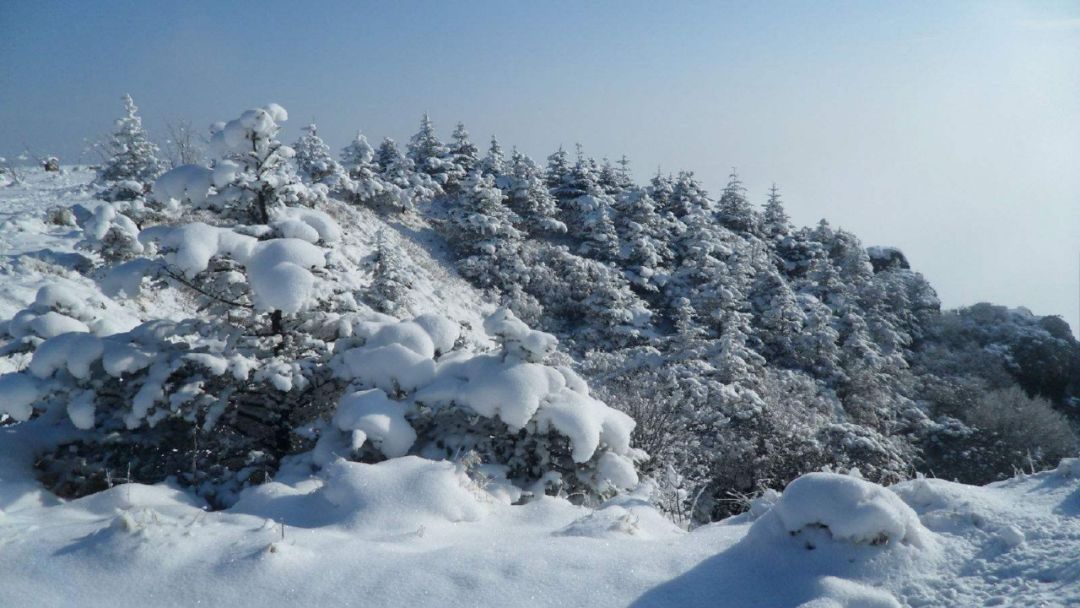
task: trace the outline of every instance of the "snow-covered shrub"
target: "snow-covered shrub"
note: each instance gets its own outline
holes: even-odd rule
[[[77,244],[81,248],[98,252],[105,263],[113,263],[130,259],[142,253],[144,249],[138,239],[139,227],[132,218],[118,210],[115,204],[106,202],[98,206],[91,217],[83,223],[83,239]]]
[[[285,457],[312,449],[310,463],[330,467],[339,455],[365,461],[412,456],[470,461],[486,477],[522,490],[559,491],[588,498],[605,496],[638,483],[634,462],[643,455],[629,446],[633,420],[590,396],[583,380],[567,368],[544,365],[557,346],[554,336],[530,329],[505,310],[491,317],[485,327],[503,348],[497,353],[462,348],[459,324],[429,313],[404,322],[372,311],[357,301],[362,257],[336,250],[343,232],[329,212],[337,205],[297,179],[289,150],[274,139],[285,111],[274,104],[214,128],[212,167],[181,166],[161,176],[154,186],[155,203],[171,211],[160,223],[141,229],[110,205],[83,221],[88,238],[125,244],[125,255],[107,256],[99,284],[110,296],[147,299],[162,288],[198,306],[186,320],[152,319],[120,333],[97,331],[69,298],[43,296],[11,326],[32,354],[26,368],[0,378],[0,387],[13,397],[0,406],[12,419],[66,420],[83,434],[38,459],[39,476],[62,495],[79,495],[106,487],[120,474],[148,483],[171,477],[195,488],[215,506],[229,505],[245,486],[269,480]],[[401,282],[409,279],[381,238],[371,293],[401,308]]]
[[[39,289],[30,305],[16,313],[6,325],[5,333],[13,340],[6,346],[5,351],[37,347],[44,341],[68,333],[90,333],[101,336],[117,333],[130,328],[125,319],[110,314],[104,301],[93,293],[77,292],[61,284],[49,284]]]
[[[457,339],[457,325],[433,314],[402,322],[359,321],[353,325],[353,338],[363,345],[340,349],[333,362],[338,374],[351,382],[332,420],[332,429],[324,432],[315,451],[316,462],[325,462],[336,455],[351,454],[356,460],[373,461],[413,454],[435,459],[456,459],[472,453],[483,463],[500,469],[501,475],[519,487],[540,493],[555,490],[587,497],[607,495],[637,485],[634,461],[644,456],[629,445],[634,420],[590,396],[584,381],[568,368],[545,366],[543,362],[556,348],[555,336],[530,329],[504,308],[488,318],[484,328],[499,341],[502,350],[493,353],[449,352]]]
[[[156,481],[172,474],[222,504],[246,481],[254,464],[271,473],[279,460],[304,442],[292,430],[328,411],[340,386],[325,367],[337,332],[329,301],[345,291],[328,283],[327,247],[340,239],[341,230],[327,213],[298,205],[322,200],[299,181],[288,159],[293,155],[274,138],[285,111],[274,104],[214,128],[214,169],[183,165],[161,176],[153,188],[158,202],[171,208],[170,220],[141,230],[127,217],[106,204],[83,224],[88,239],[97,239],[106,262],[131,258],[102,271],[101,288],[112,297],[142,298],[146,290],[167,287],[192,298],[201,310],[187,321],[150,320],[123,334],[86,333],[93,328],[70,309],[73,304],[39,293],[39,302],[14,325],[20,339],[37,344],[28,368],[18,374],[39,389],[31,410],[65,410],[75,427],[92,431],[79,446],[62,448],[41,462],[44,473],[59,481],[69,479],[100,480],[125,458],[135,458],[137,478]],[[23,418],[30,413],[20,402],[17,414]],[[77,494],[85,483],[67,488]]]
[[[1075,453],[1077,448],[1077,438],[1065,416],[1052,408],[1049,401],[1040,397],[1030,397],[1018,386],[985,393],[963,417],[964,421],[975,430],[976,441],[987,445],[982,458],[993,461],[992,470],[1003,471],[1010,468],[1026,470],[1050,468],[1061,459]],[[983,462],[981,467],[992,463]]]

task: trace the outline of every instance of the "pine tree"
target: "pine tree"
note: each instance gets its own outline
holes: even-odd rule
[[[498,180],[506,171],[503,151],[496,136],[492,135],[490,145],[487,153],[481,164],[482,172],[487,175],[492,175]]]
[[[548,236],[565,233],[567,229],[566,225],[558,219],[558,208],[543,179],[542,173],[533,160],[516,150],[512,153],[508,176],[501,176],[504,169],[497,141],[493,139],[493,146],[486,161],[484,174],[495,176],[496,184],[504,188],[507,194],[506,204],[520,220],[519,228],[531,236]]]
[[[463,123],[459,122],[452,135],[452,141],[449,147],[449,158],[452,166],[448,172],[448,182],[452,188],[465,179],[480,163],[478,148],[471,141]]]
[[[570,170],[570,166],[567,154],[561,145],[558,150],[550,155],[547,160],[547,164],[545,180],[552,193],[558,196],[558,191],[569,178]]]
[[[367,292],[369,300],[375,309],[388,314],[395,314],[407,309],[409,304],[408,297],[412,284],[402,259],[399,248],[388,244],[384,233],[381,229],[377,234],[373,264],[372,281]]]
[[[407,147],[407,156],[412,162],[417,172],[427,174],[438,187],[446,187],[449,181],[453,164],[450,154],[450,150],[437,136],[429,116],[425,113],[421,118],[420,127],[417,133],[412,136]]]
[[[341,155],[343,168],[346,172],[347,178],[344,182],[345,189],[353,200],[362,204],[373,206],[377,206],[378,202],[385,198],[396,198],[397,187],[384,181],[379,173],[379,166],[375,161],[375,152],[363,134],[358,131],[355,139],[343,149]]]
[[[780,195],[779,190],[774,183],[770,190],[768,199],[763,211],[762,222],[762,227],[765,237],[776,240],[786,238],[791,232],[791,226],[790,219],[786,213]]]
[[[712,204],[705,190],[695,178],[693,173],[688,171],[681,171],[670,185],[670,195],[665,197],[666,207],[664,211],[669,212],[677,218],[682,219],[695,214],[699,214],[712,211]]]
[[[718,203],[718,218],[723,225],[736,232],[749,232],[755,227],[756,219],[754,211],[745,194],[746,190],[734,169]]]
[[[523,235],[514,227],[515,215],[504,203],[504,194],[495,186],[493,178],[475,171],[463,182],[443,229],[449,243],[459,252],[459,267],[464,275],[484,287],[494,286],[505,289],[520,280],[526,269],[519,255]]]
[[[344,171],[342,167],[332,156],[329,148],[317,133],[317,126],[314,122],[303,128],[304,133],[294,146],[295,159],[300,177],[308,184],[321,184],[332,189],[338,188],[342,183],[344,176]]]
[[[158,147],[150,141],[142,125],[141,118],[131,96],[126,94],[123,98],[125,114],[115,122],[116,129],[106,144],[106,152],[109,156],[98,172],[97,183],[111,185],[102,196],[108,200],[131,199],[141,195],[148,190],[153,181],[165,171],[165,165],[158,157]],[[133,185],[123,185],[130,181]]]
[[[616,202],[614,210],[615,227],[621,244],[620,259],[632,284],[646,292],[657,293],[667,281],[674,255],[666,241],[667,227],[662,217],[656,212],[655,203],[645,189],[633,189],[623,193]]]
[[[280,129],[278,122],[286,120],[288,114],[279,106],[272,104],[267,107],[247,111],[240,118],[224,123],[216,123],[212,129],[211,147],[216,156],[213,180],[216,191],[205,200],[207,204],[232,218],[254,223],[270,224],[273,210],[281,207],[309,203],[319,195],[303,187],[292,162],[295,151],[281,143],[276,137]]]
[[[412,160],[402,155],[394,141],[387,136],[380,145],[376,153],[376,162],[380,170],[380,176],[386,184],[394,187],[387,189],[388,197],[393,199],[392,204],[398,211],[405,212],[414,209],[419,201],[430,199],[442,191],[440,186],[432,181],[428,174],[415,171],[415,166]]]
[[[625,171],[625,166],[621,166],[617,169],[607,158],[603,158],[597,180],[598,184],[606,194],[616,197],[632,186],[632,182],[628,179],[628,175]],[[621,160],[626,161],[625,155]]]

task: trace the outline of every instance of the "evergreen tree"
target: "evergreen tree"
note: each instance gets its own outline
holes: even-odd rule
[[[442,191],[440,186],[432,181],[428,174],[415,171],[415,165],[411,159],[402,155],[394,141],[388,137],[383,140],[376,152],[376,162],[380,169],[380,176],[384,182],[393,187],[388,189],[388,197],[397,211],[404,212],[414,209],[419,201],[429,200]]]
[[[490,141],[490,145],[487,153],[482,163],[482,170],[484,174],[493,176],[497,179],[506,172],[503,152],[497,138],[493,135]]]
[[[523,236],[514,226],[515,216],[504,203],[504,194],[495,186],[493,178],[475,171],[463,183],[443,228],[448,242],[460,253],[459,267],[464,275],[482,286],[506,288],[521,281],[526,268],[520,257],[520,249]]]
[[[693,173],[688,171],[681,171],[672,183],[670,196],[666,197],[666,207],[664,211],[669,212],[677,218],[682,219],[692,215],[710,212],[712,208],[712,203],[709,199],[706,191],[694,177]]]
[[[368,298],[375,309],[388,314],[396,314],[407,309],[409,304],[408,297],[412,285],[399,248],[388,244],[384,233],[381,229],[377,234],[373,263],[372,281],[367,291]]]
[[[294,146],[295,158],[300,177],[308,184],[321,184],[332,189],[338,188],[342,183],[344,176],[344,171],[342,167],[332,156],[329,148],[317,133],[317,126],[314,122],[303,128],[304,133]]]
[[[646,292],[655,293],[666,283],[674,256],[666,240],[667,228],[662,217],[656,212],[655,203],[645,189],[634,189],[624,192],[617,201],[614,209],[615,226],[620,243],[620,260],[632,284]]]
[[[353,200],[362,204],[374,206],[385,199],[392,199],[396,200],[398,187],[383,180],[379,173],[380,167],[375,161],[375,151],[362,133],[358,131],[355,139],[343,149],[341,154],[342,164],[348,179],[343,182],[346,190]]]
[[[546,178],[546,183],[554,195],[561,198],[558,191],[569,179],[570,171],[570,166],[567,153],[561,145],[558,150],[549,156],[547,160]]]
[[[768,238],[776,240],[787,237],[791,232],[791,226],[790,219],[785,211],[778,188],[773,184],[770,190],[768,199],[763,211],[762,222],[762,228],[764,235]]]
[[[115,122],[116,129],[106,144],[106,153],[108,158],[98,172],[97,182],[111,186],[102,196],[108,200],[129,199],[142,195],[165,169],[165,165],[158,157],[158,147],[150,141],[142,125],[141,118],[131,96],[124,94],[124,115]],[[125,185],[128,181],[133,185]]]
[[[756,219],[754,211],[745,194],[746,190],[734,169],[718,203],[718,218],[723,225],[736,232],[749,232],[756,226]]]
[[[453,166],[450,150],[437,136],[429,116],[425,113],[421,118],[420,127],[417,133],[412,136],[407,147],[407,156],[413,164],[415,171],[428,175],[434,183],[441,188],[446,187],[450,179]]]
[[[567,226],[558,219],[558,208],[543,179],[542,173],[533,160],[517,151],[512,154],[508,176],[499,177],[504,169],[497,141],[493,139],[493,146],[485,162],[484,175],[496,175],[496,184],[500,184],[507,192],[507,206],[518,216],[520,229],[532,236],[548,236],[567,232]]]
[[[449,156],[452,166],[448,172],[448,180],[450,184],[455,185],[465,179],[480,163],[478,148],[471,141],[463,123],[459,122],[452,135],[452,141],[449,147]]]

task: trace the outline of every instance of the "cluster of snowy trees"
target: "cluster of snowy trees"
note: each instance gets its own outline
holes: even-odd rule
[[[336,159],[312,124],[292,148],[276,139],[285,111],[273,104],[212,127],[210,164],[163,169],[128,97],[102,174],[104,204],[82,221],[86,245],[107,265],[93,271],[109,295],[133,297],[148,287],[185,293],[201,311],[189,321],[151,321],[120,335],[95,330],[93,313],[50,291],[9,326],[10,339],[34,354],[26,371],[0,377],[13,419],[64,409],[78,428],[101,430],[96,439],[65,447],[42,466],[55,483],[91,487],[129,461],[143,480],[175,475],[225,505],[242,485],[267,479],[288,454],[307,453],[317,466],[337,455],[369,460],[413,453],[445,458],[473,452],[520,488],[602,495],[636,482],[635,468],[657,482],[663,507],[683,521],[709,521],[742,509],[746,497],[822,468],[855,469],[872,481],[891,482],[922,472],[980,482],[1051,463],[1077,447],[1073,427],[1080,418],[1080,347],[1064,323],[984,306],[943,314],[933,289],[894,248],[865,248],[854,235],[823,221],[811,228],[792,225],[777,187],[756,205],[734,172],[716,199],[687,171],[635,183],[626,157],[615,163],[559,149],[540,164],[515,149],[508,157],[494,137],[483,154],[460,123],[444,143],[426,114],[403,152],[389,137],[374,149],[360,132]],[[461,348],[456,326],[435,317],[400,321],[411,282],[401,251],[378,238],[370,284],[359,290],[340,278],[362,271],[334,250],[342,229],[330,214],[339,204],[358,205],[385,215],[407,214],[441,234],[459,272],[503,308],[488,324],[502,351],[483,353]],[[544,366],[557,339],[578,369]]]
[[[353,252],[341,250],[342,229],[332,215],[347,204],[328,199],[328,192],[346,192],[350,181],[310,127],[295,149],[276,137],[288,113],[272,103],[212,127],[210,164],[175,166],[129,200],[105,199],[92,215],[83,215],[84,243],[103,263],[88,271],[108,297],[174,300],[190,317],[151,318],[122,332],[108,323],[102,310],[60,286],[44,286],[33,303],[5,325],[5,354],[22,353],[28,363],[21,371],[0,375],[0,409],[10,421],[65,421],[83,434],[39,459],[38,468],[50,487],[64,496],[80,495],[101,489],[120,477],[153,483],[171,477],[194,488],[214,504],[229,505],[246,485],[267,481],[290,456],[317,469],[343,457],[368,462],[410,454],[471,461],[486,483],[506,484],[518,494],[556,492],[592,500],[638,484],[635,463],[645,456],[631,447],[632,418],[592,397],[582,379],[568,367],[546,364],[558,344],[553,335],[530,329],[505,308],[488,317],[484,327],[500,348],[490,352],[459,339],[459,324],[433,313],[403,320],[378,312],[406,280],[384,242],[376,243],[376,271],[370,285],[357,286],[355,278],[365,273]],[[131,157],[103,167],[100,180],[106,185],[152,177],[153,149],[118,146],[118,153]],[[116,139],[142,139],[137,120],[126,124]],[[441,193],[441,180],[406,177]]]

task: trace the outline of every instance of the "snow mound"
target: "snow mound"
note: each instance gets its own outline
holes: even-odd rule
[[[791,482],[773,508],[755,523],[754,527],[775,525],[777,521],[788,534],[795,536],[808,529],[825,528],[833,540],[856,544],[885,545],[898,542],[921,548],[929,533],[921,524],[916,513],[898,496],[888,489],[852,476],[821,472],[807,474]]]
[[[632,493],[618,496],[605,502],[603,506],[574,521],[562,529],[555,532],[555,536],[566,536],[605,539],[632,538],[647,540],[673,538],[682,536],[686,533],[652,506],[646,497]]]
[[[432,461],[410,456],[385,461],[374,465],[339,460],[327,468],[324,474],[327,482],[322,491],[327,501],[340,511],[342,525],[346,527],[365,527],[389,533],[417,532],[421,527],[444,523],[453,523],[480,520],[488,509],[480,490],[452,463],[444,461]]]
[[[364,536],[389,537],[404,535],[422,536],[425,529],[451,524],[478,521],[484,517],[497,502],[481,489],[455,464],[445,461],[433,461],[413,456],[407,456],[372,464],[357,463],[338,458],[321,471],[322,484],[303,481],[294,486],[276,481],[247,489],[230,511],[260,516],[300,527],[318,527],[333,526],[346,529]]]
[[[1064,458],[1060,461],[1056,470],[1057,474],[1063,477],[1080,477],[1080,458]]]
[[[821,595],[813,600],[800,604],[798,608],[900,608],[901,604],[888,592],[865,585],[858,582],[832,576],[826,576],[816,581],[816,589]]]

